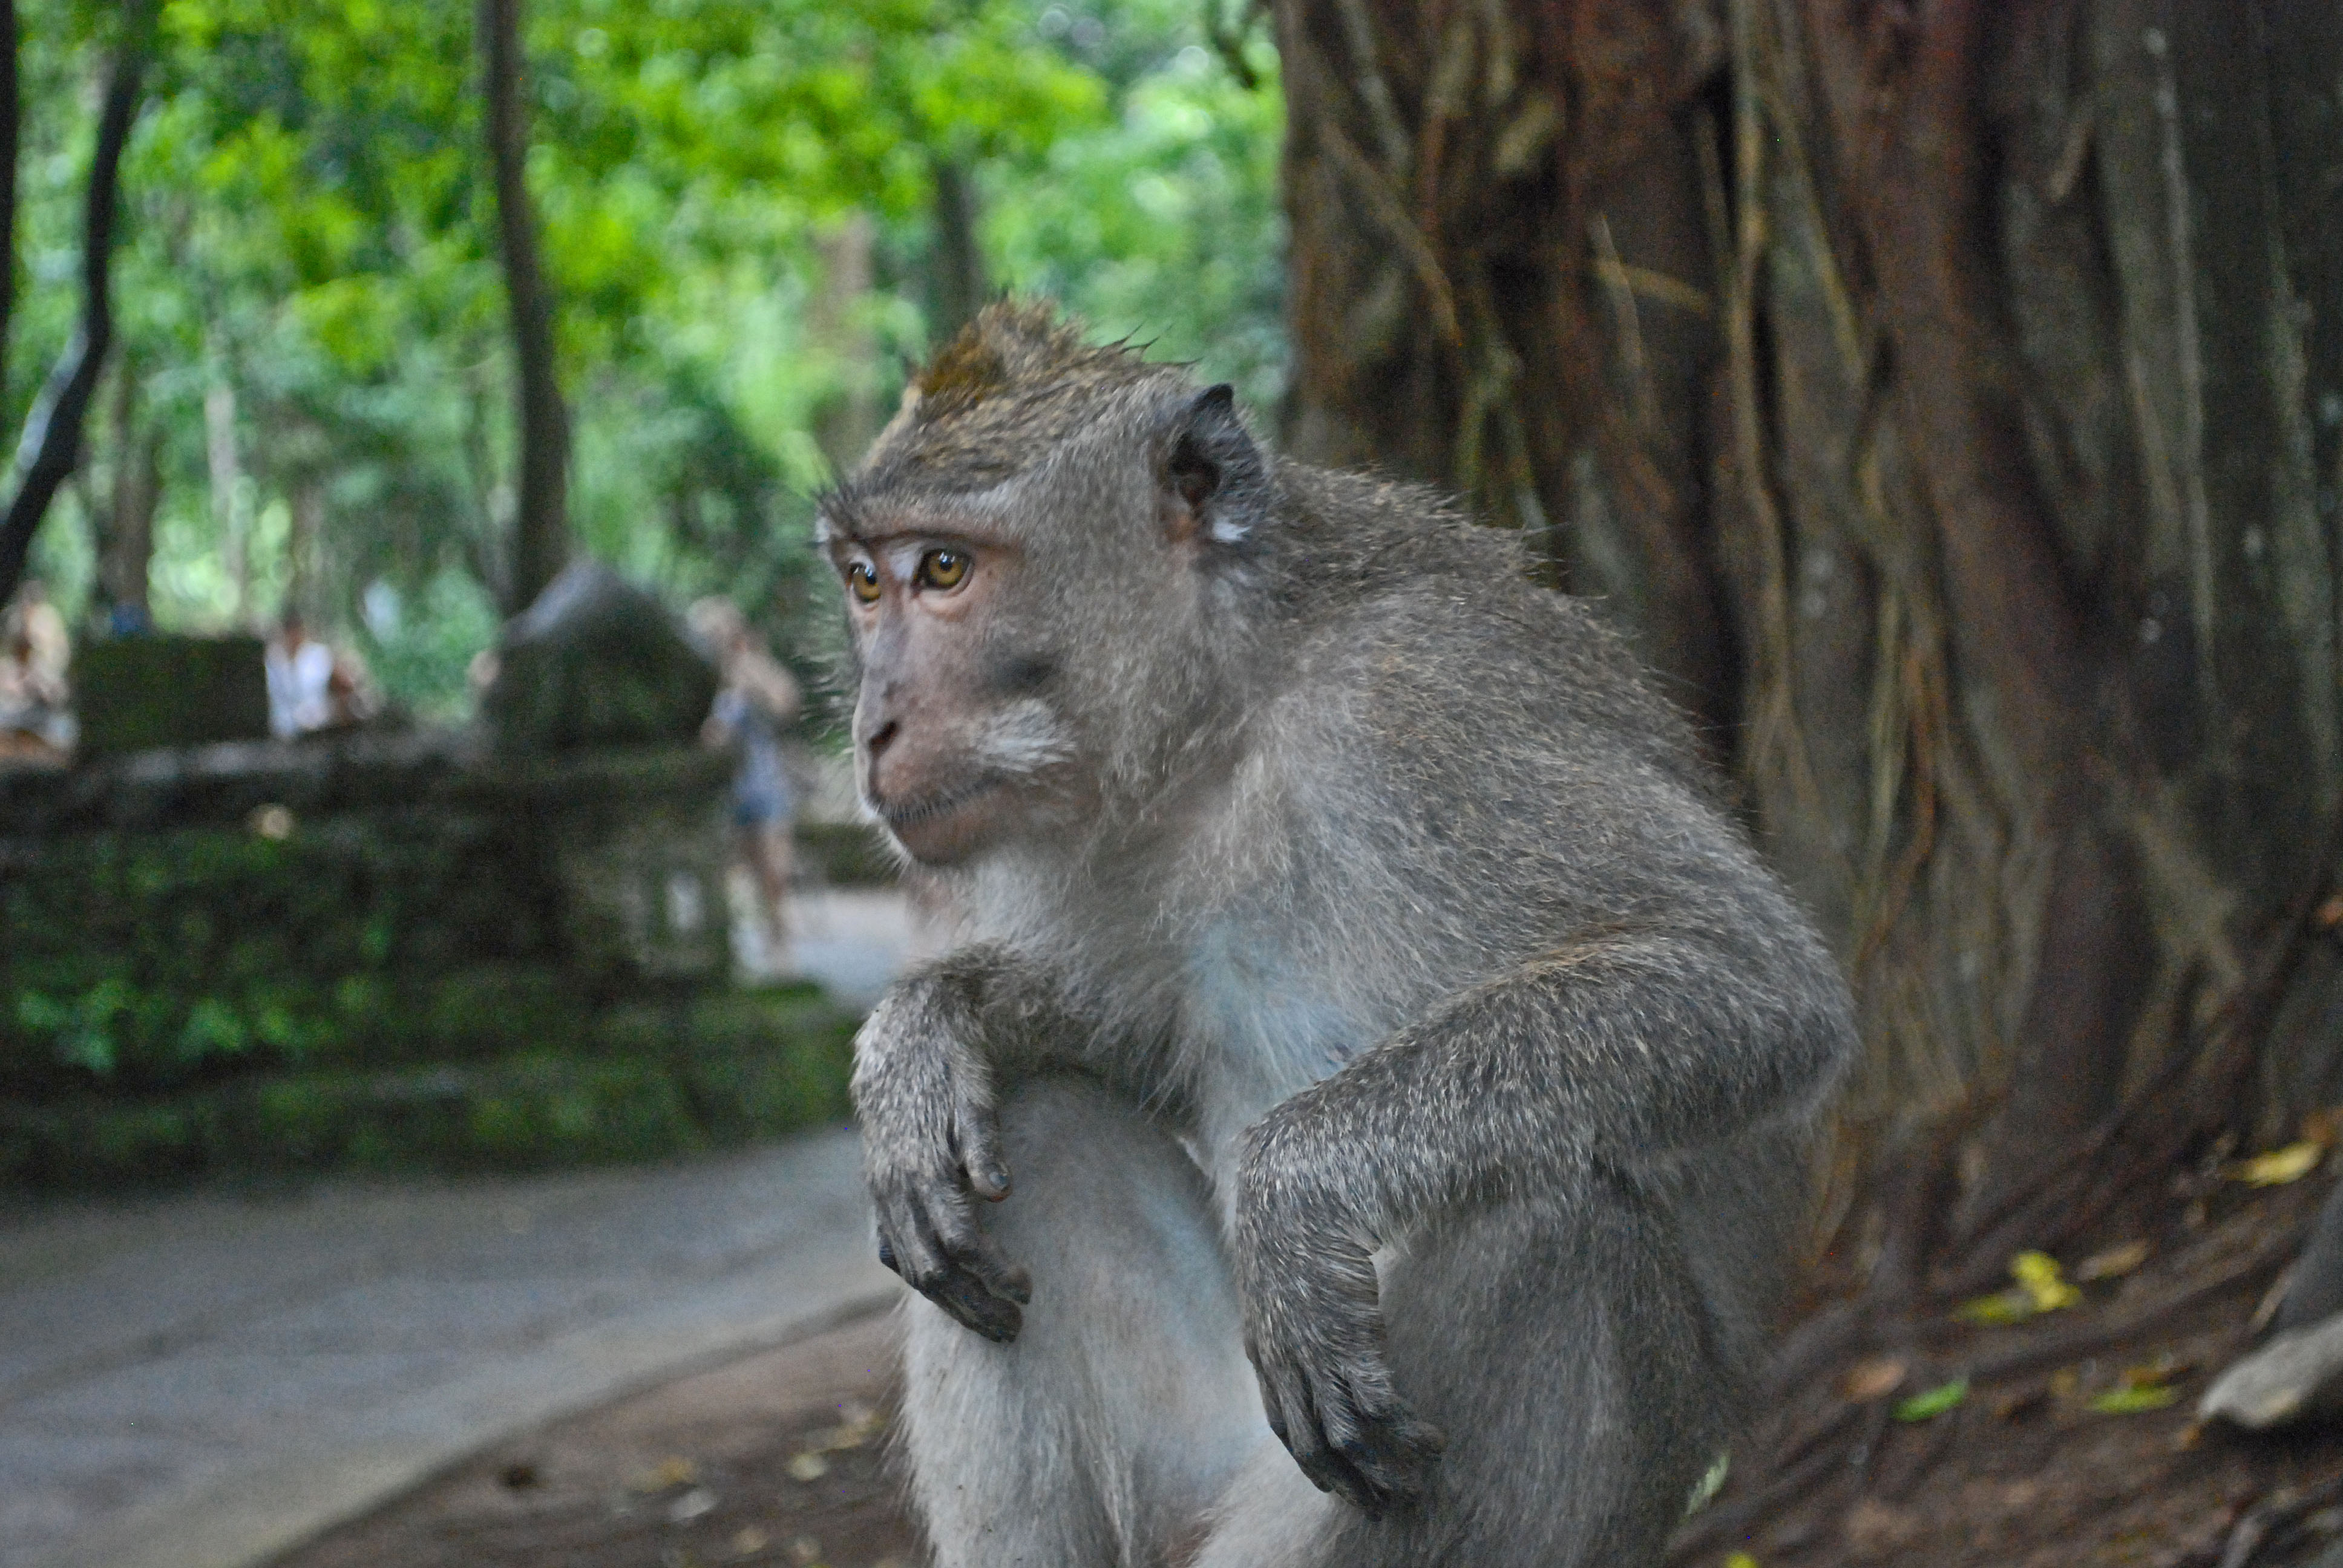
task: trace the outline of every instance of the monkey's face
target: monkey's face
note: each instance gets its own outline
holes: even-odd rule
[[[1055,657],[1034,650],[1040,638],[1021,614],[1027,550],[1021,540],[966,518],[938,519],[910,516],[890,519],[874,530],[830,538],[830,554],[844,588],[860,676],[853,725],[860,793],[908,853],[925,865],[955,865],[1033,821],[1071,792],[1064,765],[1075,749],[1067,721],[1045,695],[1058,672]]]
[[[823,508],[821,537],[844,591],[858,681],[854,729],[861,798],[914,859],[931,866],[957,865],[1011,840],[1061,845],[1094,824],[1146,820],[1174,775],[1191,769],[1236,648],[1225,628],[1228,572],[1247,548],[1266,487],[1262,462],[1222,387],[1202,393],[1174,379],[1105,403],[1092,421],[1039,460],[986,486],[896,487],[865,472]]]

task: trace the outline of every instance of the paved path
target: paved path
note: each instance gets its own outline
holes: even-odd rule
[[[873,1261],[853,1135],[839,1129],[752,1152],[662,1166],[542,1177],[408,1182],[328,1181],[276,1191],[201,1192],[130,1202],[0,1207],[0,1568],[246,1568],[399,1491],[443,1463],[514,1432],[729,1355],[787,1341],[890,1298],[895,1282]],[[903,957],[909,927],[889,894],[840,893],[804,913],[792,961],[843,994],[867,1002]]]

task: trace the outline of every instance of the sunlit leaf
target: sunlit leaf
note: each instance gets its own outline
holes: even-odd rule
[[[2082,1292],[2061,1278],[2060,1265],[2046,1253],[2030,1251],[2019,1253],[2013,1259],[2009,1268],[2020,1289],[2026,1292],[2036,1312],[2046,1312],[2069,1308],[2083,1302]]]
[[[1966,1376],[1936,1386],[1897,1402],[1893,1409],[1892,1414],[1896,1421],[1909,1423],[1927,1421],[1956,1408],[1966,1401],[1969,1392],[1969,1382]]]
[[[2230,1171],[2231,1178],[2258,1188],[2289,1184],[2303,1178],[2318,1167],[2327,1150],[2317,1141],[2306,1140],[2243,1161]]]
[[[2178,1393],[2173,1387],[2158,1383],[2120,1383],[2091,1397],[2087,1402],[2089,1409],[2101,1413],[2119,1414],[2141,1412],[2167,1408],[2177,1401]]]
[[[2125,1276],[2136,1271],[2148,1257],[2150,1250],[2147,1241],[2137,1240],[2107,1249],[2086,1259],[2077,1265],[2073,1275],[2077,1281],[2086,1282]]]

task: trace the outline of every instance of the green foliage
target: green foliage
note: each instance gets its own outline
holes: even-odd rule
[[[1276,90],[1245,91],[1205,49],[1190,0],[537,0],[527,13],[534,120],[529,176],[558,313],[561,374],[574,408],[573,520],[584,547],[678,598],[722,590],[795,642],[788,618],[829,612],[807,549],[809,497],[852,452],[845,406],[883,410],[923,338],[933,172],[944,159],[976,170],[987,264],[997,283],[1058,295],[1109,330],[1154,341],[1273,407],[1282,388]],[[41,558],[70,608],[89,590],[88,530],[106,516],[125,452],[157,440],[164,483],[150,586],[161,623],[196,630],[273,618],[292,586],[294,497],[315,486],[325,508],[309,579],[312,616],[366,649],[391,692],[435,714],[461,709],[463,665],[491,638],[514,466],[504,307],[479,129],[470,0],[166,0],[153,93],[127,155],[116,302],[130,398],[107,391],[90,429],[93,461],[54,514]],[[20,307],[4,400],[14,422],[70,329],[90,94],[114,9],[88,0],[42,0],[23,9],[25,101]],[[205,415],[230,394],[240,478],[215,496]],[[866,289],[842,285],[834,238],[855,221],[872,226]],[[397,594],[397,624],[361,612],[375,584]]]
[[[85,1095],[0,1100],[0,1181],[18,1185],[93,1187],[220,1171],[519,1170],[648,1158],[729,1145],[838,1120],[845,1115],[854,1018],[799,991],[783,990],[703,997],[670,1004],[613,1009],[578,1021],[556,1049],[538,1040],[481,1060],[377,1070],[328,1067],[282,1070],[147,1098]]]
[[[50,1093],[79,1083],[139,1092],[182,1087],[232,1071],[337,1060],[377,1062],[490,1052],[568,1027],[573,1002],[553,969],[552,936],[530,912],[538,901],[507,869],[517,865],[487,824],[417,813],[375,827],[344,822],[277,839],[230,829],[96,835],[56,840],[0,885],[0,920],[11,935],[0,952],[0,1092]]]

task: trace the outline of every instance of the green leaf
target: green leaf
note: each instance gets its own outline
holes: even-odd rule
[[[1897,1402],[1891,1412],[1896,1421],[1909,1423],[1927,1421],[1956,1408],[1965,1402],[1969,1392],[1969,1382],[1966,1376],[1936,1386]]]
[[[2125,1382],[2098,1393],[2087,1401],[2087,1408],[2097,1412],[2114,1414],[2135,1413],[2164,1409],[2177,1402],[2178,1391],[2165,1384]]]

